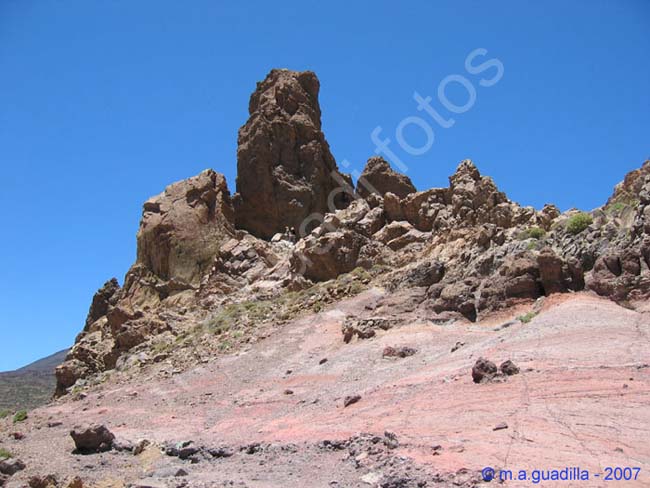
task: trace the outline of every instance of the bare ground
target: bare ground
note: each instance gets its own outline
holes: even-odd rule
[[[0,445],[25,462],[27,469],[15,475],[7,486],[24,486],[31,475],[57,474],[60,479],[79,474],[87,486],[109,487],[136,486],[344,487],[483,486],[480,470],[487,466],[512,470],[548,470],[574,466],[590,472],[590,481],[544,481],[539,486],[650,486],[650,317],[585,293],[549,297],[533,321],[502,326],[522,311],[512,310],[478,324],[458,323],[440,325],[419,308],[406,306],[409,297],[390,296],[380,289],[373,289],[321,313],[294,321],[247,349],[166,378],[158,364],[131,380],[119,375],[77,400],[65,399],[30,413],[28,421],[14,426],[8,418],[0,422]],[[125,451],[83,456],[73,453],[74,445],[68,433],[75,424],[104,423],[123,441],[150,440],[153,444],[137,456]],[[343,343],[340,325],[347,314],[366,316],[400,315],[404,323],[369,339]],[[510,358],[522,371],[502,382],[474,384],[470,372],[475,360],[482,356],[499,364]],[[640,467],[637,481],[606,482],[594,475],[614,467]],[[163,453],[160,447],[190,440],[199,451],[186,461]],[[402,359],[381,357],[385,346],[412,346],[418,353]],[[184,468],[188,476],[170,476],[169,467]],[[530,480],[505,482],[507,486],[535,486]],[[345,397],[359,394],[359,402],[344,408]],[[18,429],[26,436],[18,441],[7,436]],[[391,444],[384,432],[394,433],[400,445]],[[457,342],[466,343],[452,353]],[[493,430],[503,422],[508,428]]]

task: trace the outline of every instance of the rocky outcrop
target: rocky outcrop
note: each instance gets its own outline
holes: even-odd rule
[[[171,185],[162,194],[145,201],[142,219],[137,237],[137,264],[141,264],[156,276],[165,281],[172,281],[189,286],[197,286],[201,278],[210,267],[223,242],[234,234],[234,215],[225,178],[212,170],[207,170],[196,176]]]
[[[306,220],[314,214],[323,215],[345,204],[350,198],[339,188],[350,185],[351,180],[338,173],[337,166],[321,128],[321,112],[318,100],[320,82],[312,71],[298,72],[274,68],[256,88],[250,99],[249,108],[249,119],[239,132],[237,158],[237,179],[235,201],[237,226],[260,238],[269,239],[275,234],[284,231],[287,226],[299,231],[302,227],[310,230],[319,224]],[[354,191],[349,186],[348,195]]]
[[[621,302],[637,303],[650,297],[650,162],[630,173],[614,192],[607,205],[586,215],[574,209],[562,213],[551,203],[538,210],[512,202],[469,160],[461,161],[446,187],[417,192],[408,178],[397,173],[382,158],[369,158],[355,196],[349,178],[339,173],[321,129],[318,80],[313,73],[272,70],[251,96],[248,121],[239,132],[237,194],[231,199],[224,177],[211,170],[169,186],[161,195],[146,201],[138,236],[137,261],[128,272],[121,289],[115,279],[106,283],[94,296],[84,328],[64,362],[56,371],[58,396],[114,368],[121,370],[154,350],[168,348],[204,324],[214,313],[242,303],[249,326],[268,313],[256,311],[255,301],[287,298],[305,301],[306,309],[314,306],[304,289],[346,274],[371,276],[378,286],[409,296],[408,308],[421,310],[440,323],[461,319],[476,321],[495,310],[531,302],[542,296],[588,289]],[[375,329],[364,323],[347,325],[347,338],[370,336]],[[219,331],[227,330],[233,314],[224,314]],[[159,362],[174,354],[154,354]]]
[[[372,157],[368,160],[364,169],[358,180],[356,190],[359,195],[364,198],[373,193],[383,196],[388,192],[392,193],[400,198],[404,198],[410,194],[416,192],[416,189],[409,178],[402,174],[395,172],[390,166],[388,162],[381,157]]]
[[[97,291],[93,297],[90,309],[86,321],[86,328],[90,327],[97,320],[108,313],[109,309],[116,304],[119,297],[120,286],[116,278],[113,278],[108,281]]]

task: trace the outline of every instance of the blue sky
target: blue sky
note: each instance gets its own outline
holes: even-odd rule
[[[546,202],[587,209],[602,205],[622,176],[650,156],[650,61],[650,2],[643,0],[502,1],[338,2],[263,2],[175,1],[1,0],[0,5],[0,159],[3,187],[0,193],[2,277],[0,281],[0,370],[12,369],[70,345],[82,327],[93,292],[113,275],[121,280],[135,257],[135,238],[143,202],[169,184],[211,167],[224,174],[234,192],[237,130],[247,119],[248,96],[272,67],[315,70],[320,79],[324,131],[337,161],[348,160],[358,172],[375,149],[369,134],[379,125],[419,189],[445,185],[458,162],[469,157],[515,201],[540,208]],[[412,98],[415,92],[432,97],[432,106],[444,117],[454,116],[455,124],[446,130],[429,119],[435,137],[430,149],[420,156],[409,155],[396,143],[396,127],[408,117],[427,117]],[[437,88],[448,75],[463,75],[477,92],[474,105],[464,113],[452,114],[438,100]],[[465,57],[479,47],[488,53],[474,60],[474,66],[495,57],[503,64],[503,77],[491,87],[480,86],[479,79],[495,77],[496,68],[475,75],[465,71]],[[452,104],[463,105],[469,97],[459,83],[450,83],[444,92]],[[411,123],[402,134],[413,147],[425,144],[425,132]]]

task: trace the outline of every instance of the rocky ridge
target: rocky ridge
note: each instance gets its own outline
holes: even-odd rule
[[[532,303],[540,297],[586,289],[632,307],[650,295],[650,161],[627,176],[605,206],[588,213],[572,210],[562,213],[552,204],[539,210],[514,203],[469,160],[462,161],[446,187],[417,191],[408,178],[393,171],[381,158],[370,158],[361,177],[368,183],[353,190],[350,177],[340,174],[320,127],[319,82],[314,73],[273,70],[251,95],[249,120],[239,132],[237,193],[231,197],[223,176],[211,170],[169,186],[162,194],[145,202],[138,237],[137,261],[126,275],[122,288],[113,278],[96,293],[85,326],[63,364],[56,369],[58,397],[101,381],[109,371],[130,369],[145,363],[172,362],[176,370],[229,350],[287,319],[376,285],[384,288],[434,322],[477,321],[500,309]],[[375,319],[372,309],[363,319]]]

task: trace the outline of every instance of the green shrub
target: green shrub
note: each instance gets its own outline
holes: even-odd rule
[[[26,420],[28,416],[26,410],[20,410],[14,415],[13,420],[14,423],[22,422]]]
[[[529,238],[537,239],[541,239],[546,234],[545,230],[539,227],[530,227],[532,228],[528,229],[527,234]]]
[[[0,419],[3,419],[8,417],[11,413],[9,410],[3,410],[1,411],[0,412]]]
[[[9,451],[3,448],[0,448],[0,460],[5,460],[13,457],[13,454]]]
[[[582,212],[571,216],[568,220],[566,229],[570,234],[577,235],[583,231],[592,224],[593,221],[592,216],[586,213]]]
[[[518,320],[525,324],[528,323],[537,315],[536,312],[532,311],[518,317]]]

